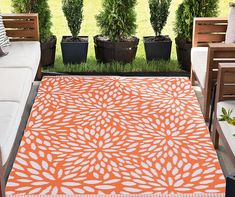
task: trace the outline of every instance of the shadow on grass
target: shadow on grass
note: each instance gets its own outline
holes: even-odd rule
[[[97,63],[94,57],[92,57],[88,58],[87,62],[79,65],[75,64],[76,65],[64,65],[61,56],[58,56],[56,60],[56,65],[52,68],[44,68],[43,71],[46,72],[65,72],[70,73],[77,72],[81,73],[83,72],[90,73],[88,72],[99,73],[107,73],[138,72],[181,72],[182,70],[180,66],[176,60],[166,61],[162,61],[164,60],[158,61],[146,62],[145,58],[137,58],[130,64],[125,64],[115,63],[105,64]]]

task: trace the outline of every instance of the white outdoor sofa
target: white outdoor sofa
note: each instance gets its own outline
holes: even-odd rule
[[[35,78],[41,78],[40,60],[41,54],[39,38],[38,18],[38,14],[12,14],[8,15],[3,15],[4,25],[5,25],[7,34],[11,41],[11,45],[2,49],[10,53],[8,55],[0,58],[0,135],[1,161],[2,163],[0,172],[1,174],[1,187],[3,188],[8,175],[7,172],[9,168],[12,164],[20,142],[20,137],[17,135],[22,135],[23,131],[20,131],[19,127],[30,91]]]

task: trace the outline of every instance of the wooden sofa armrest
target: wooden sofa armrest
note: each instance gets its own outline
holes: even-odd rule
[[[224,51],[235,51],[235,43],[231,44],[219,43],[210,43],[208,44],[209,50]]]
[[[223,42],[225,39],[225,35],[227,28],[227,24],[228,22],[226,18],[210,17],[198,17],[194,18],[193,38],[193,47],[208,46],[208,43]]]
[[[40,40],[39,31],[39,25],[38,14],[33,13],[31,14],[2,14],[3,18],[3,22],[6,29],[7,36],[13,41],[38,41]]]

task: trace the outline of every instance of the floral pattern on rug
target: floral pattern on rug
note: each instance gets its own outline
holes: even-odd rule
[[[225,193],[225,181],[214,149],[194,92],[187,78],[116,77],[87,77],[69,76],[67,77],[44,77],[41,84],[12,170],[9,177],[6,190],[8,195],[89,195],[128,194],[141,195],[145,194],[154,195],[160,194],[180,196],[181,194],[207,196],[207,195],[220,196]]]

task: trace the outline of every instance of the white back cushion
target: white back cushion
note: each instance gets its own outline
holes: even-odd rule
[[[0,101],[8,101],[21,102],[22,100],[25,96],[25,94],[27,99],[28,95],[28,94],[30,90],[32,83],[31,71],[29,69],[25,68],[15,69],[17,68],[0,68]]]
[[[228,44],[235,43],[235,4],[231,4],[231,10],[230,15],[228,19],[228,25],[226,35],[225,43]]]

